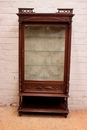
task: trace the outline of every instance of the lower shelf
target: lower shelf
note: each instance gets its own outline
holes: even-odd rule
[[[68,110],[66,110],[65,111],[64,106],[65,105],[61,104],[55,107],[51,106],[45,106],[47,105],[43,106],[38,106],[40,105],[35,106],[31,104],[30,105],[24,104],[22,104],[22,107],[17,110],[20,112],[36,112],[34,113],[38,112],[42,113],[40,112],[44,113],[42,112],[49,113],[68,113]]]
[[[18,112],[21,113],[28,113],[26,112],[33,113],[53,113],[68,114],[69,113],[66,103],[65,104],[64,99],[63,97],[61,101],[61,98],[38,98],[40,97],[36,98],[30,98],[30,101],[28,96],[27,99],[25,96],[22,101],[21,106],[19,106]]]

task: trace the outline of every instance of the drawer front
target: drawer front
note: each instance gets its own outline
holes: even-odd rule
[[[58,84],[54,83],[56,84],[48,83],[34,83],[30,82],[32,83],[24,83],[23,86],[23,92],[42,92],[51,93],[49,92],[54,93],[64,93],[64,85],[62,84]]]

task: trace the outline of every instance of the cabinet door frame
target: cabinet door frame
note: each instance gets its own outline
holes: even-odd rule
[[[22,74],[21,76],[23,77],[21,77],[22,81],[22,92],[33,92],[37,91],[35,92],[48,93],[66,93],[67,81],[67,75],[70,75],[68,74],[66,73],[70,71],[68,69],[69,65],[69,61],[68,60],[70,59],[68,59],[70,55],[69,52],[70,52],[69,49],[70,44],[69,39],[70,39],[69,36],[70,36],[69,33],[69,24],[67,23],[56,23],[56,25],[53,23],[47,24],[49,23],[44,22],[46,23],[36,23],[38,24],[32,23],[32,24],[30,23],[28,24],[24,22],[25,23],[21,24],[21,37],[22,39],[20,43],[21,43],[21,51],[20,49],[21,56],[18,56],[22,58],[18,58],[22,60],[20,62]],[[65,47],[64,62],[64,80],[62,81],[49,81],[45,80],[47,81],[43,80],[42,81],[40,80],[41,81],[37,80],[25,80],[24,77],[24,43],[25,45],[24,40],[24,28],[26,24],[30,26],[31,26],[35,25],[34,26],[38,25],[42,26],[46,25],[46,26],[48,25],[52,26],[50,25],[54,26],[52,25],[58,26],[62,25],[65,26]],[[34,86],[34,89],[33,90],[29,88],[30,85],[30,87]],[[55,86],[55,90],[51,90],[53,89],[53,86]],[[46,89],[44,89],[44,84],[45,86]],[[42,88],[42,92],[41,90]],[[57,86],[59,87],[56,87]]]

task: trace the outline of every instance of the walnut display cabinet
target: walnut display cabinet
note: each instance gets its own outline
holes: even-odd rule
[[[71,31],[72,17],[74,16],[73,11],[73,9],[60,9],[55,13],[35,13],[32,8],[19,8],[19,13],[17,13],[17,14],[19,18],[19,105],[18,112],[20,116],[23,113],[37,113],[62,114],[66,117],[69,112],[68,107],[69,85],[70,65],[70,61],[71,39]]]

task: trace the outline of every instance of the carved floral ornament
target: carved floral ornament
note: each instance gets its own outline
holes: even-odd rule
[[[32,85],[28,85],[27,84],[26,89],[37,89],[42,90],[40,89],[51,90],[62,90],[62,86],[49,86],[51,85],[47,86],[49,85],[45,86],[47,85],[43,86],[39,85],[38,86]]]

